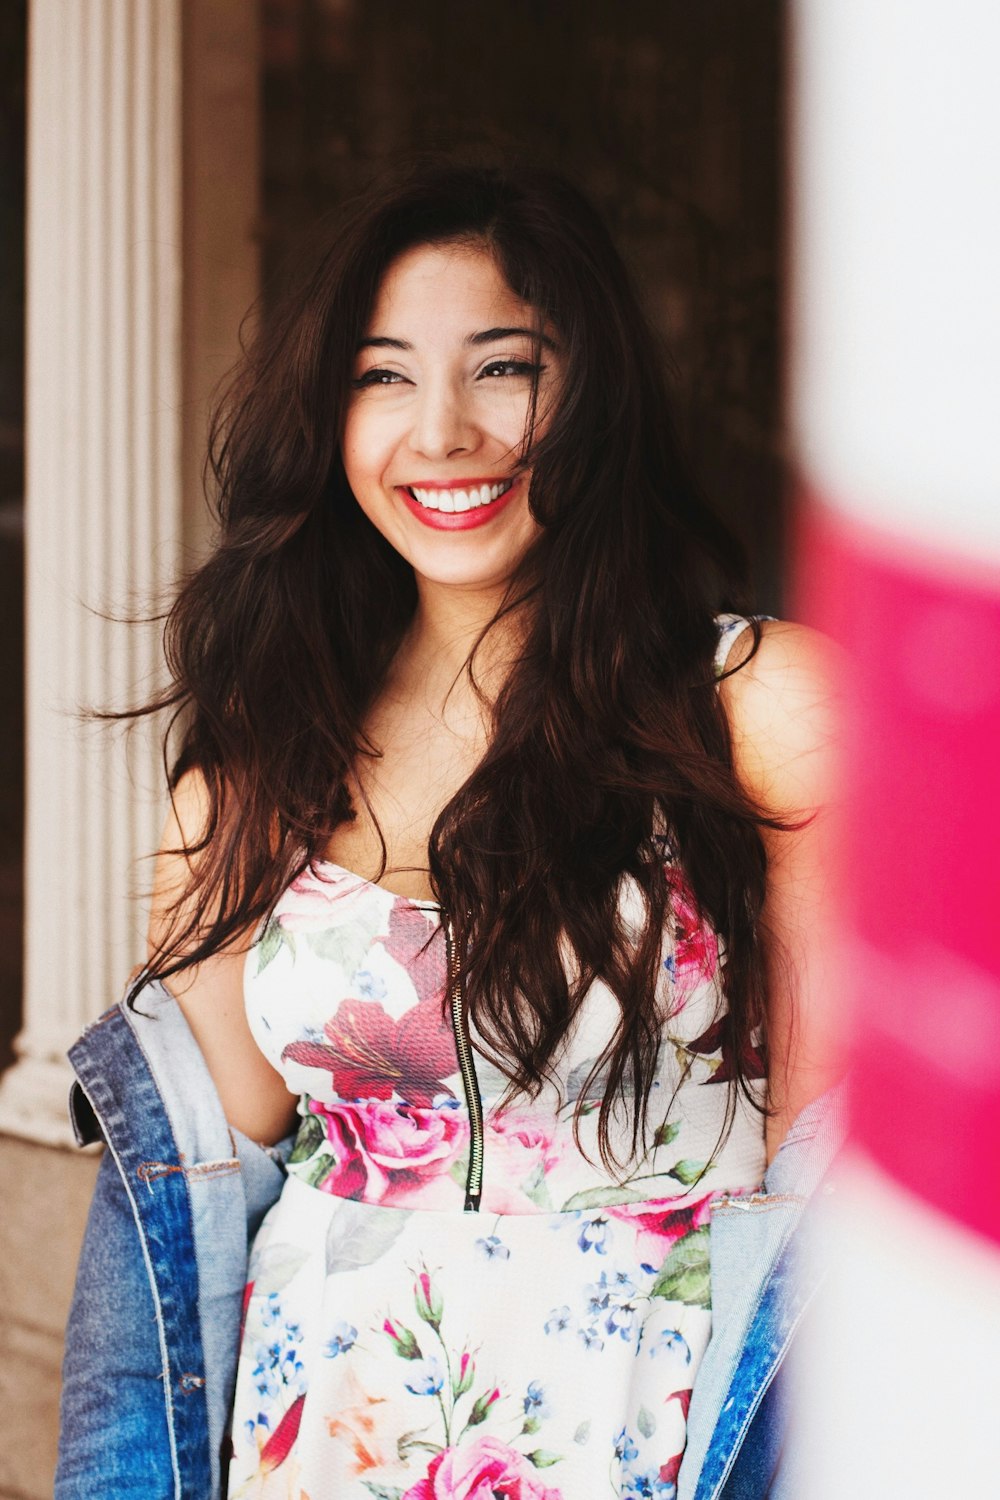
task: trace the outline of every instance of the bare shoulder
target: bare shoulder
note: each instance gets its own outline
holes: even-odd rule
[[[172,790],[156,862],[150,910],[149,943],[151,951],[165,935],[173,917],[177,915],[177,904],[189,885],[196,870],[209,822],[210,796],[204,776],[200,769],[192,769],[185,773]]]
[[[253,941],[252,932],[195,965],[169,977],[168,984],[184,1014],[204,1056],[229,1123],[253,1139],[274,1143],[289,1131],[295,1112],[295,1104],[282,1079],[260,1051],[250,1031],[244,1004],[243,976],[246,954]],[[192,925],[193,934],[183,947],[190,952],[198,934],[211,929],[211,912],[199,912],[200,903],[194,884],[200,862],[209,851],[211,797],[202,772],[191,769],[174,787],[157,858],[149,925],[149,946],[151,957],[163,942]]]
[[[153,936],[153,927],[159,927],[172,905],[189,881],[198,848],[208,824],[208,789],[201,771],[187,771],[172,790],[156,861],[151,905],[150,936]]]
[[[727,660],[726,669],[738,668],[720,684],[720,694],[729,719],[736,773],[750,795],[776,813],[810,812],[828,801],[833,791],[844,668],[841,650],[824,635],[806,626],[784,621],[763,622],[760,646],[750,658],[748,632],[736,640]]]
[[[759,650],[749,657],[747,635],[735,642],[727,666],[739,668],[721,683],[721,696],[729,717],[736,774],[750,797],[765,812],[789,820],[784,830],[760,829],[767,854],[767,893],[762,916],[768,939],[768,1156],[770,1160],[801,1108],[831,1085],[844,1068],[833,1029],[837,978],[837,905],[833,874],[839,866],[840,784],[839,724],[844,667],[840,649],[820,633],[785,621],[764,623]]]

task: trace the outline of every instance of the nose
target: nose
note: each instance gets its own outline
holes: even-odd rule
[[[424,457],[436,460],[447,458],[453,454],[474,451],[481,438],[473,413],[458,384],[443,376],[437,379],[426,381],[418,388],[409,443],[414,451]]]

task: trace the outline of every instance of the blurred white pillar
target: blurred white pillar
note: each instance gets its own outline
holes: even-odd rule
[[[1000,732],[1000,308],[997,267],[1000,263],[1000,95],[996,82],[1000,11],[994,0],[798,0],[794,13],[793,82],[794,180],[792,417],[805,492],[799,550],[798,603],[811,620],[839,636],[853,661],[853,700],[847,724],[851,858],[843,874],[844,936],[838,1016],[848,1027],[853,1055],[853,1147],[830,1203],[822,1244],[836,1266],[812,1322],[799,1372],[800,1424],[790,1451],[799,1464],[788,1492],[803,1500],[986,1499],[1000,1493],[995,1450],[997,1349],[1000,1339],[1000,802],[997,773]]]
[[[141,703],[162,678],[159,626],[124,625],[100,616],[157,608],[178,576],[184,535],[198,537],[198,498],[185,495],[185,474],[197,474],[204,437],[203,404],[208,389],[237,352],[236,326],[256,288],[256,20],[253,8],[233,0],[32,0],[29,31],[28,100],[26,595],[27,599],[27,757],[25,995],[17,1062],[0,1084],[0,1129],[51,1144],[68,1143],[66,1050],[82,1027],[118,998],[130,969],[144,957],[145,910],[136,896],[147,890],[163,815],[164,787],[155,725],[134,730],[127,754],[122,732],[80,722],[80,710]],[[194,89],[199,139],[185,146],[181,58],[202,82]],[[205,182],[226,179],[215,227]],[[183,275],[189,240],[199,258],[199,276]],[[222,283],[215,319],[204,312]],[[203,82],[216,67],[214,121],[212,87]]]

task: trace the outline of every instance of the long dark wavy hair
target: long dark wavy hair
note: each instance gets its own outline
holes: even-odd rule
[[[210,811],[187,889],[144,977],[166,978],[242,940],[354,812],[345,782],[350,766],[379,749],[366,739],[366,718],[417,604],[413,573],[365,517],[347,486],[339,446],[355,357],[385,271],[404,251],[423,244],[472,243],[491,253],[513,291],[558,331],[566,372],[557,406],[542,437],[526,433],[521,460],[531,465],[530,507],[542,528],[503,605],[527,621],[523,647],[493,705],[489,749],[437,818],[428,844],[432,889],[456,928],[469,1014],[484,1047],[509,1075],[513,1091],[537,1091],[591,983],[603,979],[621,1007],[618,1025],[593,1074],[604,1082],[599,1149],[613,1162],[609,1123],[617,1099],[630,1109],[633,1153],[642,1139],[663,1021],[653,1002],[671,891],[654,830],[668,830],[700,912],[720,936],[726,1009],[719,1032],[735,1085],[751,1096],[748,1074],[765,1016],[763,815],[738,785],[713,670],[716,609],[741,604],[741,551],[691,483],[679,453],[657,345],[605,226],[583,196],[562,178],[536,170],[432,161],[387,178],[345,211],[306,279],[264,323],[236,372],[213,419],[209,453],[220,527],[215,552],[181,587],[164,629],[172,688],[138,712],[168,707],[181,737],[169,782],[196,766],[206,782]],[[622,877],[631,877],[644,897],[645,922],[637,936],[619,907]]]

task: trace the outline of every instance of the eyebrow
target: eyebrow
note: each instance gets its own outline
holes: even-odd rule
[[[520,327],[496,327],[470,335],[466,340],[466,344],[476,347],[514,336],[523,336],[539,342],[549,350],[554,351],[556,346],[554,341],[539,330]]]
[[[464,342],[471,347],[480,347],[512,336],[521,336],[536,340],[552,352],[557,348],[554,340],[538,330],[520,327],[495,327],[469,335]],[[358,346],[358,352],[367,348],[390,348],[408,352],[412,352],[413,346],[406,341],[386,336],[371,336],[361,340]]]

